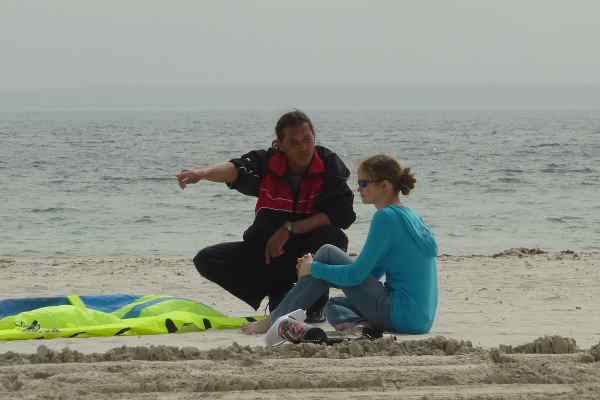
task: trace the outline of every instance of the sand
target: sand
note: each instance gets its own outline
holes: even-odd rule
[[[389,335],[375,342],[357,342],[332,346],[286,345],[276,348],[264,348],[259,337],[246,336],[236,331],[210,331],[199,333],[152,336],[0,342],[0,398],[51,399],[164,399],[188,399],[203,397],[224,399],[267,398],[305,398],[512,399],[598,399],[600,393],[600,253],[564,252],[548,253],[534,249],[512,249],[492,256],[439,256],[440,304],[437,320],[431,333],[417,336]],[[1,298],[109,293],[168,294],[199,300],[230,314],[246,315],[254,312],[215,285],[200,278],[187,257],[127,257],[62,257],[40,258],[4,257],[0,259]]]

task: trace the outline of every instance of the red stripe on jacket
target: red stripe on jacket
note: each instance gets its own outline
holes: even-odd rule
[[[325,164],[315,150],[312,161],[306,173],[301,180],[295,210],[294,207],[294,196],[290,185],[284,177],[288,169],[288,163],[287,159],[283,153],[275,153],[268,161],[268,174],[261,179],[259,190],[259,196],[256,205],[255,212],[257,213],[263,208],[280,211],[310,215],[315,213],[315,203],[318,195],[322,193],[324,189],[324,181]]]

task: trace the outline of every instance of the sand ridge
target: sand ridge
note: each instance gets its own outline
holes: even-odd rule
[[[494,399],[541,398],[564,399],[570,398],[593,399],[600,397],[600,368],[592,350],[600,347],[600,343],[585,351],[567,346],[552,347],[555,342],[574,343],[573,338],[540,337],[533,342],[518,346],[521,352],[504,353],[499,350],[473,347],[470,342],[438,337],[418,340],[400,341],[391,336],[373,341],[358,341],[330,346],[310,344],[289,344],[273,348],[242,346],[235,343],[225,348],[202,351],[196,348],[182,348],[163,346],[115,348],[105,353],[84,354],[66,349],[59,352],[40,346],[35,354],[22,354],[11,352],[0,354],[0,398],[63,399],[75,397],[85,399],[108,399],[125,397],[134,399],[153,398],[191,399],[200,392],[218,394],[217,398],[273,398],[277,395],[293,399],[322,397],[338,399],[347,398],[396,398],[399,394],[405,398],[436,399]],[[526,354],[524,349],[531,349],[535,354]],[[540,350],[552,352],[540,355]]]

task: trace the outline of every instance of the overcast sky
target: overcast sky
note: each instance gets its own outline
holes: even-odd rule
[[[110,85],[161,87],[218,86],[414,86],[600,86],[600,0],[508,0],[330,1],[204,1],[60,0],[44,1],[0,0],[0,89],[77,88]]]

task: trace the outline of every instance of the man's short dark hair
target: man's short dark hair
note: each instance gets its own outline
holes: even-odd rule
[[[276,135],[278,140],[283,140],[284,134],[283,132],[285,128],[292,127],[297,127],[307,122],[314,135],[315,133],[314,128],[312,122],[308,116],[303,112],[299,110],[294,110],[281,116],[278,121],[275,128]]]

